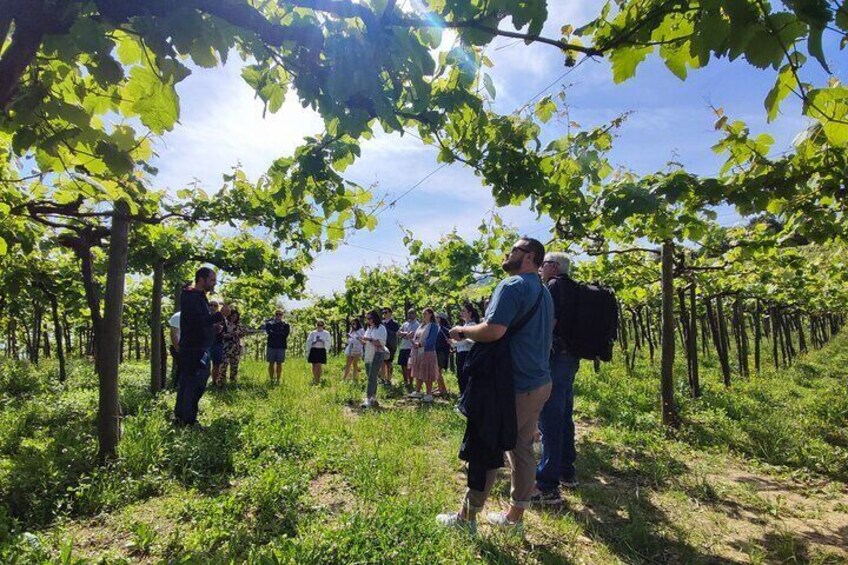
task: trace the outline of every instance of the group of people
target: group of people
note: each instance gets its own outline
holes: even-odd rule
[[[213,291],[217,283],[216,273],[211,268],[201,267],[195,274],[195,282],[183,288],[180,298],[180,309],[168,320],[171,331],[171,353],[174,359],[174,371],[173,384],[177,391],[175,410],[175,421],[178,425],[197,426],[198,403],[204,394],[210,375],[215,386],[224,386],[228,381],[234,385],[238,379],[240,358],[243,353],[242,338],[247,334],[264,331],[267,335],[266,359],[268,363],[268,375],[272,384],[280,381],[285,360],[290,327],[283,319],[283,310],[277,310],[273,319],[266,320],[257,331],[244,326],[237,308],[215,300],[209,301],[206,294]]]
[[[447,395],[448,391],[444,378],[444,372],[448,369],[450,351],[456,350],[456,367],[461,393],[464,389],[463,366],[468,352],[473,345],[473,341],[468,339],[455,340],[449,336],[450,327],[447,315],[429,307],[422,309],[420,322],[415,308],[406,311],[406,319],[401,326],[393,319],[393,311],[389,306],[380,311],[374,310],[366,314],[364,326],[358,317],[350,320],[345,351],[346,363],[343,379],[358,378],[360,359],[364,359],[368,382],[363,409],[377,406],[376,394],[378,382],[391,386],[392,382],[394,357],[397,352],[397,364],[402,372],[404,385],[410,398],[420,399],[427,403],[433,402],[435,396]],[[479,322],[477,311],[471,303],[464,303],[460,314],[465,324],[473,324]]]
[[[505,455],[512,470],[509,508],[504,512],[488,513],[488,521],[499,528],[522,530],[524,511],[533,504],[561,504],[560,486],[577,487],[575,437],[573,418],[573,384],[580,360],[568,350],[560,336],[568,321],[563,297],[565,285],[575,283],[569,278],[570,261],[564,253],[546,253],[541,241],[522,236],[511,249],[501,267],[510,275],[498,284],[481,319],[471,303],[464,304],[461,313],[462,323],[451,328],[447,316],[427,307],[422,310],[420,322],[416,310],[410,309],[402,326],[393,320],[391,307],[367,313],[364,324],[358,319],[351,320],[345,350],[347,361],[343,378],[357,378],[359,359],[364,359],[367,382],[363,408],[375,407],[379,379],[390,385],[395,352],[410,397],[432,402],[433,396],[447,392],[443,376],[452,347],[456,352],[456,366],[461,396],[460,410],[467,416],[467,428],[459,456],[468,462],[468,488],[457,512],[439,514],[436,521],[445,526],[476,530],[477,518],[485,504]],[[198,269],[194,284],[182,290],[178,338],[171,343],[180,363],[175,416],[177,424],[197,426],[197,406],[211,372],[216,384],[237,378],[239,340],[250,331],[240,326],[238,311],[225,304],[210,304],[205,295],[216,287],[216,274],[209,268]],[[266,357],[271,382],[280,380],[290,329],[280,310],[260,328],[268,334]],[[306,341],[307,360],[312,364],[313,382],[318,383],[333,339],[320,319]],[[482,372],[487,348],[474,346],[502,341],[509,359]],[[534,460],[533,443],[540,433],[542,448],[540,461]],[[475,362],[467,362],[477,352]]]

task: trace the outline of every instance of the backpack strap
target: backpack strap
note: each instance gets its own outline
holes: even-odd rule
[[[510,337],[522,329],[536,313],[540,305],[543,295],[544,290],[543,285],[540,284],[537,298],[532,308],[515,323],[509,326],[503,337]]]

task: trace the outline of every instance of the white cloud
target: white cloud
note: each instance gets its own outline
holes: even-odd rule
[[[301,143],[304,136],[323,131],[322,121],[317,114],[300,106],[291,94],[277,114],[268,114],[263,118],[263,103],[254,97],[255,93],[240,77],[241,61],[234,55],[223,69],[194,69],[193,74],[180,85],[179,92],[182,102],[183,114],[176,128],[157,143],[159,174],[157,182],[160,186],[177,189],[197,178],[208,189],[220,188],[222,174],[227,173],[239,162],[252,179],[264,172],[274,159],[289,154]]]

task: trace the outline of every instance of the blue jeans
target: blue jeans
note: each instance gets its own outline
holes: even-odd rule
[[[198,405],[201,398],[205,391],[210,374],[210,361],[208,352],[204,352],[200,361],[194,364],[196,369],[190,373],[184,370],[179,377],[174,413],[178,422],[184,424],[192,424],[197,421]]]
[[[551,355],[550,365],[552,382],[552,388],[550,396],[542,410],[539,420],[539,428],[542,435],[542,455],[536,471],[537,488],[542,491],[557,489],[561,480],[573,480],[576,474],[575,463],[576,458],[575,437],[575,429],[573,421],[573,385],[575,376],[579,367],[579,358],[565,352]]]

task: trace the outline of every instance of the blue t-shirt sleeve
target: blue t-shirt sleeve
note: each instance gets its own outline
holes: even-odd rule
[[[515,320],[518,314],[521,304],[520,293],[518,292],[515,284],[511,284],[511,280],[509,279],[498,286],[492,296],[489,307],[487,311],[487,322],[491,324],[503,325],[509,327]]]

